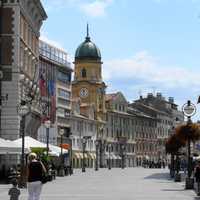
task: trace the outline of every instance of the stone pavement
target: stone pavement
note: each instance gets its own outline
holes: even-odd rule
[[[65,177],[57,177],[57,179],[44,185],[42,191],[41,200],[200,200],[196,195],[193,190],[184,190],[184,182],[176,183],[169,179],[169,174],[167,169],[152,169],[136,168],[116,169],[107,170],[109,169],[100,169],[99,171],[95,171],[92,169],[86,169],[86,173],[83,173],[79,170],[75,170],[74,175]],[[9,198],[7,194],[8,189],[10,185],[0,185],[0,200],[8,200]],[[23,189],[19,200],[27,200],[27,190]]]

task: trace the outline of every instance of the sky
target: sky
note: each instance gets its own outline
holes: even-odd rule
[[[121,91],[129,102],[136,100],[140,95],[145,96],[149,93],[155,94],[160,91],[166,99],[173,97],[181,110],[183,104],[190,100],[194,103],[197,108],[197,113],[194,117],[194,120],[199,120],[200,116],[200,104],[196,104],[200,91],[200,0],[41,0],[42,3],[47,13],[48,18],[43,24],[41,31],[41,39],[42,39],[65,50],[69,55],[69,60],[73,61],[76,49],[80,43],[84,41],[86,34],[86,25],[89,24],[89,32],[91,39],[100,49],[103,63],[103,79],[107,86],[107,93]]]

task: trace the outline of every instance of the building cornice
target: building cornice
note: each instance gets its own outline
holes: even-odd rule
[[[43,5],[42,5],[40,0],[33,0],[38,8],[42,17],[43,20],[46,20],[47,18],[48,17],[44,8]]]

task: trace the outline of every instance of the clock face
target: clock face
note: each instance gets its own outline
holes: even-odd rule
[[[89,93],[87,88],[81,88],[80,93],[80,97],[84,98],[88,96]]]

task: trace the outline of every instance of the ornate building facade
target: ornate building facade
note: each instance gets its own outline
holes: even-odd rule
[[[155,152],[154,161],[162,160],[166,160],[165,145],[165,143],[167,139],[176,125],[177,121],[180,123],[184,123],[184,116],[182,112],[178,110],[178,106],[175,103],[173,98],[171,97],[167,100],[163,97],[161,93],[157,93],[156,95],[149,93],[146,98],[141,96],[140,99],[136,100],[134,103],[130,104],[130,107],[134,108],[147,115],[155,119],[156,125],[156,129],[150,134],[152,135],[153,134],[154,145],[153,146]],[[145,151],[144,149],[141,151]]]
[[[3,72],[3,76],[0,87],[1,88],[0,95],[3,96],[7,96],[5,105],[1,107],[0,128],[0,136],[9,139],[17,139],[20,135],[20,117],[18,111],[18,105],[20,105],[22,101],[27,100],[27,98],[32,99],[31,106],[31,111],[26,118],[26,123],[25,127],[30,127],[25,129],[26,134],[36,137],[38,127],[40,126],[40,113],[38,108],[39,92],[39,88],[37,84],[39,56],[39,43],[40,29],[43,22],[47,17],[44,8],[39,0],[2,0],[0,9],[1,29],[0,35],[1,39],[0,44],[1,49],[0,52],[0,61],[1,71]]]
[[[135,119],[135,115],[131,114],[128,113],[128,103],[124,96],[121,92],[116,92],[118,93],[107,94],[106,97],[107,120],[106,127],[106,138],[107,144],[106,151],[107,159],[107,163],[111,165],[111,167],[131,167],[135,166],[135,159],[136,161],[135,152],[135,133],[133,123],[132,123]]]
[[[22,134],[29,135],[36,138],[37,136],[37,131],[40,125],[41,120],[39,106],[39,87],[37,83],[38,77],[39,51],[39,43],[40,29],[44,20],[46,20],[47,16],[45,11],[40,1],[41,0],[1,0],[0,3],[0,72],[1,76],[0,81],[0,137],[12,140],[14,140],[22,136]],[[0,166],[19,162],[17,159],[16,155],[0,155]],[[29,102],[29,111],[23,121],[19,107],[25,102]]]

